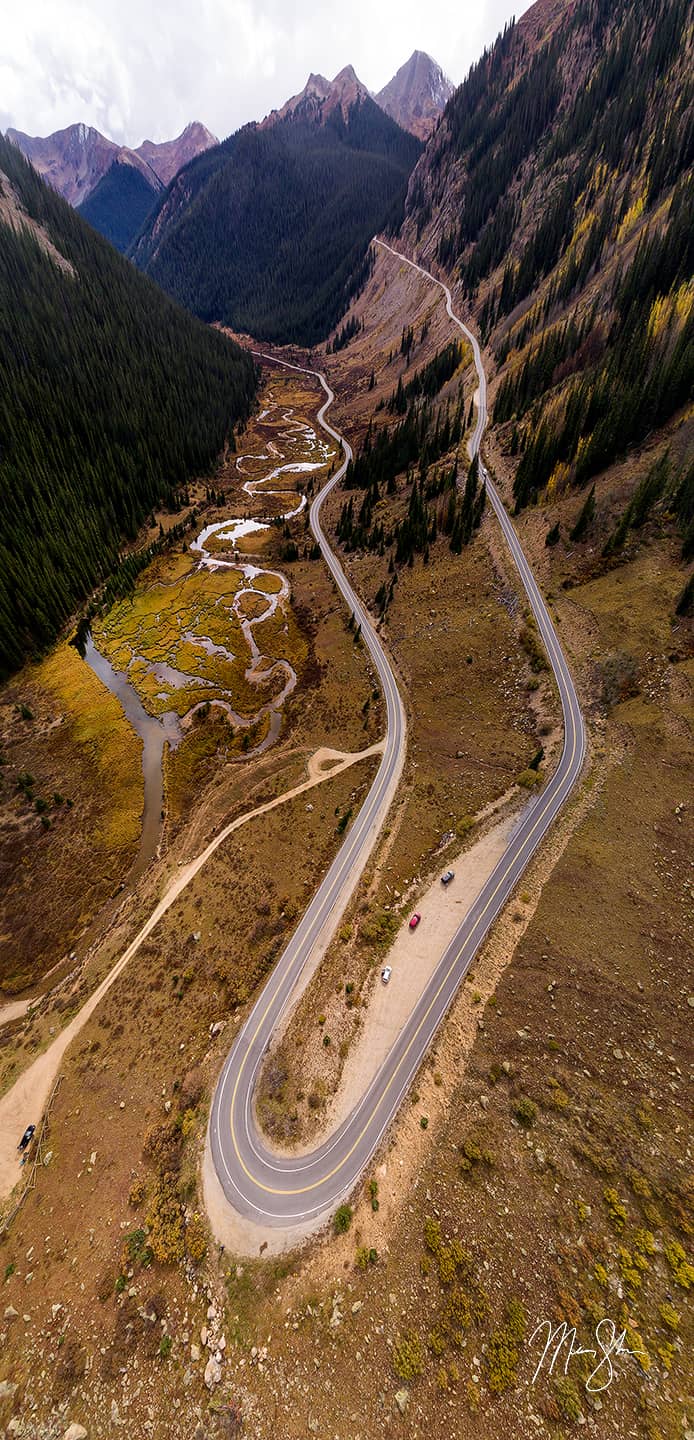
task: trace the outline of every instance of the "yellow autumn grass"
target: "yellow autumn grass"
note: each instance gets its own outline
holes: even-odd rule
[[[66,712],[75,742],[88,756],[95,775],[95,790],[101,802],[101,814],[91,839],[95,846],[110,852],[121,851],[134,847],[138,843],[144,800],[144,783],[141,763],[142,743],[127,720],[120,705],[71,645],[63,642],[37,667],[36,680],[54,695]]]

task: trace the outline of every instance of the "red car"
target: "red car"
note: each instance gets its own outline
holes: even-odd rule
[[[409,928],[412,930],[416,929],[420,922],[421,918],[420,912],[415,912],[412,916],[409,922]]]

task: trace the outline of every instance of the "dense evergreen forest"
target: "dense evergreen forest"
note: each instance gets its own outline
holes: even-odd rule
[[[448,539],[450,551],[458,555],[470,541],[481,523],[486,501],[486,487],[480,483],[477,456],[466,470],[459,452],[465,429],[462,385],[454,405],[436,400],[440,390],[456,372],[464,353],[464,346],[454,341],[417,372],[405,388],[400,383],[388,408],[402,416],[396,424],[379,430],[375,437],[370,425],[360,454],[347,466],[342,488],[347,492],[337,524],[337,539],[346,551],[367,551],[388,558],[388,573],[373,598],[378,613],[384,616],[393,597],[400,566],[412,566],[418,554],[428,563],[431,545],[441,536]],[[398,495],[408,503],[399,518],[379,502]],[[413,338],[411,330],[404,330],[401,353],[408,354]],[[406,396],[404,407],[394,398]]]
[[[36,175],[15,147],[0,137],[0,183],[6,199],[10,189],[72,268],[61,268],[29,229],[0,223],[0,673],[3,677],[50,643],[87,593],[117,566],[122,541],[134,539],[142,520],[158,501],[170,499],[190,477],[209,470],[237,423],[249,414],[257,384],[251,358],[182,310],[123,259]]]
[[[184,167],[153,213],[130,253],[166,291],[206,321],[219,320],[263,340],[315,344],[331,330],[368,274],[368,245],[377,230],[396,227],[402,218],[408,178],[421,150],[420,142],[402,130],[368,98],[353,106],[346,122],[338,108],[321,123],[290,115],[266,129],[249,126]]]
[[[149,184],[144,175],[131,164],[115,161],[79,208],[79,213],[120,251],[125,253],[145,222],[156,201],[161,188],[152,174],[153,184]]]
[[[676,414],[694,390],[694,81],[694,34],[688,0],[580,0],[533,49],[522,22],[509,25],[450,100],[427,163],[416,170],[410,192],[410,218],[420,235],[445,195],[447,221],[434,243],[438,260],[458,275],[485,340],[492,341],[502,375],[494,409],[494,422],[509,425],[511,454],[519,457],[514,490],[517,507],[569,485],[582,485]]]

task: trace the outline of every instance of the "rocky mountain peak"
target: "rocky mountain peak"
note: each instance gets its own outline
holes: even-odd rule
[[[379,105],[400,125],[423,140],[428,138],[454,89],[438,63],[425,52],[416,49],[409,59],[381,91],[374,97]]]

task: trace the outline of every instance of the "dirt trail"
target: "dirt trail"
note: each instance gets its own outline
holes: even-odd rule
[[[315,751],[307,761],[307,780],[233,820],[218,833],[197,857],[182,866],[148,919],[130,944],[77,1014],[47,1048],[18,1078],[13,1086],[0,1100],[0,1200],[8,1195],[21,1177],[16,1146],[28,1122],[38,1125],[65,1053],[115,981],[163,916],[222,843],[234,832],[258,816],[263,815],[367,758],[382,753],[384,742],[379,742],[359,752],[342,752],[323,747]]]

